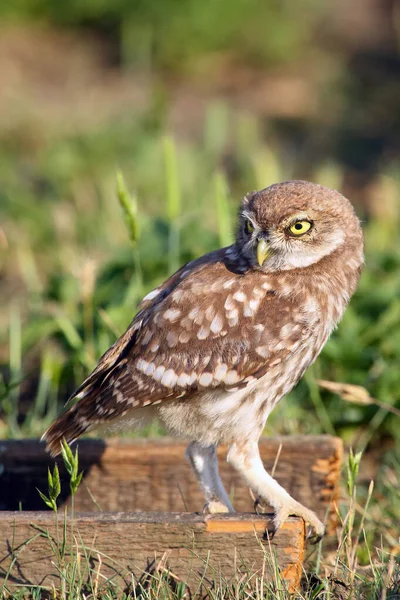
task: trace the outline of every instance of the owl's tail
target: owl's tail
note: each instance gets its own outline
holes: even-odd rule
[[[42,436],[41,440],[46,442],[46,449],[53,457],[61,453],[61,445],[63,438],[67,443],[71,443],[81,436],[86,431],[90,428],[90,424],[86,418],[79,414],[78,405],[75,405],[59,417]]]

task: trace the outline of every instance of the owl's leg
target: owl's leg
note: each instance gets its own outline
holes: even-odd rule
[[[242,476],[250,487],[256,494],[267,502],[274,510],[274,532],[278,529],[287,518],[290,515],[298,516],[303,518],[305,522],[309,524],[311,531],[308,537],[315,537],[316,542],[320,540],[324,534],[325,529],[323,524],[312,511],[305,507],[290,496],[282,486],[265,471],[260,455],[257,442],[253,441],[249,441],[242,443],[234,443],[230,446],[227,459],[232,465]]]
[[[220,478],[218,468],[218,462],[215,445],[205,447],[195,442],[191,442],[188,447],[185,454],[195,474],[206,499],[206,503],[204,510],[209,513],[234,512],[227,493]]]

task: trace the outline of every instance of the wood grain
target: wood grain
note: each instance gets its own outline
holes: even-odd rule
[[[174,580],[187,583],[193,593],[199,589],[203,596],[217,582],[241,578],[263,573],[272,582],[276,581],[272,571],[277,562],[283,580],[291,592],[299,588],[304,552],[304,523],[301,519],[292,517],[283,525],[271,541],[265,533],[271,526],[270,517],[250,514],[202,516],[190,513],[98,513],[77,514],[73,521],[67,516],[66,556],[63,568],[78,557],[81,572],[86,570],[85,581],[97,579],[101,583],[112,577],[113,583],[123,589],[138,581],[144,582],[150,573],[171,572]],[[18,585],[40,585],[50,588],[53,584],[59,589],[60,581],[57,562],[48,537],[61,538],[63,516],[57,533],[55,514],[46,512],[2,512],[0,516],[0,586],[7,578],[6,585],[11,590]]]
[[[80,466],[85,470],[85,478],[75,499],[77,511],[98,511],[97,503],[104,511],[198,511],[202,509],[204,500],[197,483],[184,457],[185,444],[166,438],[157,440],[122,440],[116,439],[108,441],[89,439],[79,441]],[[316,512],[322,520],[328,512],[328,533],[336,526],[336,515],[333,505],[337,498],[338,488],[337,484],[341,466],[342,452],[342,442],[337,437],[322,436],[292,436],[269,439],[263,438],[260,442],[260,451],[265,466],[270,473],[278,456],[275,472],[276,479],[296,499]],[[55,463],[45,452],[44,445],[35,440],[0,441],[0,510],[39,510],[44,507],[35,488],[47,490],[47,468]],[[226,461],[226,448],[220,447],[218,451],[221,476],[238,512],[250,512],[254,510],[249,490],[238,475]],[[65,472],[58,458],[63,482],[62,501],[68,502],[68,484]]]

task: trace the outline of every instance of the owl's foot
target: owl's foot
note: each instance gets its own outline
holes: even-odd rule
[[[221,501],[218,499],[215,499],[208,501],[203,508],[203,513],[208,514],[229,513],[234,511],[232,510]]]
[[[264,514],[271,511],[267,506],[263,504],[261,499],[257,497],[255,497],[254,500],[254,510],[256,514]]]
[[[290,516],[297,516],[303,518],[308,526],[307,531],[307,538],[311,543],[316,544],[320,542],[325,532],[325,526],[318,518],[315,513],[297,502],[293,503],[289,503],[284,505],[275,512],[273,523],[273,529],[272,536],[276,532],[286,519]]]

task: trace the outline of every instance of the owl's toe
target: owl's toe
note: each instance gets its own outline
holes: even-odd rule
[[[299,507],[289,513],[297,516],[302,517],[308,526],[306,538],[310,543],[315,544],[319,543],[323,537],[325,533],[325,527],[323,523],[319,520],[315,513],[306,508],[299,504]]]
[[[313,544],[319,543],[324,535],[325,531],[325,526],[312,511],[308,509],[299,503],[296,502],[294,505],[291,504],[283,506],[276,511],[274,515],[272,537],[275,533],[289,516],[295,516],[302,517],[308,526],[306,538]],[[271,534],[269,531],[269,535],[271,538]]]
[[[262,501],[260,498],[256,497],[254,500],[254,505],[253,503],[254,508],[254,512],[257,514],[264,514],[267,512],[271,512],[271,511],[267,506],[263,505]]]
[[[316,534],[314,529],[310,526],[307,529],[307,531],[306,538],[309,543],[315,545],[319,543],[323,538],[324,537],[325,529],[322,533]]]

